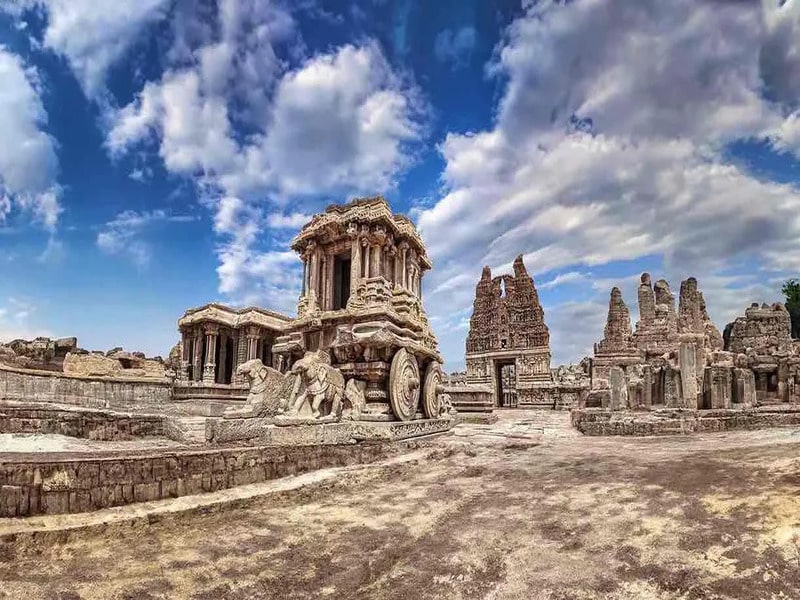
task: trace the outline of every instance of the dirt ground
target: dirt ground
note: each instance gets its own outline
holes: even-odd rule
[[[567,413],[505,411],[494,426],[462,425],[451,436],[434,439],[415,461],[373,465],[293,490],[254,499],[240,507],[172,516],[64,535],[58,544],[20,543],[0,556],[0,598],[208,598],[417,598],[566,599],[800,598],[800,430],[786,429],[663,438],[584,438],[569,427]]]

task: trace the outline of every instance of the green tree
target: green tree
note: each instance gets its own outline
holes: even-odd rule
[[[796,279],[789,279],[784,284],[781,290],[786,299],[786,308],[790,314],[792,327],[792,337],[796,339],[800,338],[800,282]]]

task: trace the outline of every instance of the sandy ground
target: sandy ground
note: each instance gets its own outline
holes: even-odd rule
[[[40,544],[24,536],[0,553],[0,598],[478,598],[559,599],[800,598],[800,430],[787,429],[663,438],[584,438],[569,428],[566,413],[506,411],[493,426],[464,425],[409,458],[309,478],[308,483],[252,498],[244,504],[212,511],[200,510],[64,534],[58,543]]]

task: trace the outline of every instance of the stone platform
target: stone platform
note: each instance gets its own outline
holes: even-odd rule
[[[573,409],[571,413],[572,426],[585,435],[594,436],[648,436],[689,434],[703,432],[715,432],[731,430],[749,430],[775,427],[800,426],[800,405],[770,405],[753,408],[697,410],[685,409],[657,409],[650,411],[612,411],[600,408]]]
[[[308,424],[290,425],[286,424],[276,425],[271,419],[256,418],[226,419],[206,419],[206,442],[212,444],[235,444],[252,443],[271,446],[295,446],[352,444],[360,442],[390,442],[449,432],[455,424],[454,419],[422,419],[410,421],[351,421],[336,423]]]

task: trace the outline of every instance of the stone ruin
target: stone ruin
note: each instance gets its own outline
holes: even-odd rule
[[[600,407],[615,410],[650,410],[657,407],[697,410],[743,408],[771,402],[800,402],[800,354],[797,343],[792,341],[789,315],[783,305],[754,305],[741,317],[727,327],[724,337],[710,319],[703,296],[693,276],[681,282],[677,311],[669,284],[663,279],[652,285],[650,275],[643,273],[638,292],[639,318],[634,330],[631,326],[630,313],[618,288],[612,289],[604,338],[595,345],[591,366],[591,389],[586,399],[585,407]]]
[[[793,339],[791,335],[791,322],[789,313],[783,304],[777,303],[772,305],[755,303],[745,310],[745,315],[737,319],[726,327],[725,350],[738,358],[739,362],[754,373],[756,400],[759,404],[778,402],[800,402],[800,341]]]
[[[87,377],[119,377],[164,379],[169,376],[168,366],[160,357],[148,358],[142,352],[127,352],[118,347],[108,351],[88,351],[79,347],[75,337],[53,339],[45,337],[38,337],[30,341],[19,339],[0,345],[0,363],[12,367]]]
[[[582,377],[582,371],[563,368],[551,370],[550,336],[533,278],[528,273],[522,258],[519,254],[513,264],[514,274],[493,277],[489,266],[484,268],[477,286],[466,346],[466,383],[474,388],[481,388],[491,395],[492,407],[538,406],[552,408],[567,408],[575,404],[588,387],[588,380]],[[455,394],[467,394],[468,390],[456,389]],[[450,389],[456,405],[460,402]]]

